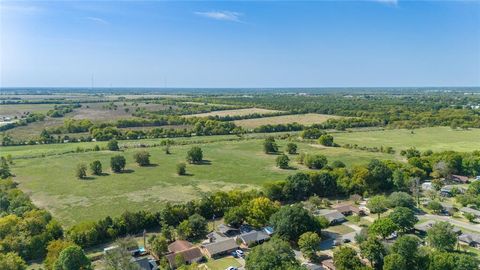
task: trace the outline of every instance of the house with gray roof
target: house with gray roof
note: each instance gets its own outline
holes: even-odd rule
[[[474,218],[479,218],[480,216],[480,211],[469,207],[462,207],[460,210],[463,214],[468,213],[472,214],[476,217]]]
[[[338,210],[326,209],[322,209],[314,212],[314,215],[321,216],[325,217],[330,223],[331,225],[336,224],[342,223],[342,222],[346,221],[346,219],[344,215],[340,212]]]
[[[233,251],[239,247],[234,238],[227,238],[215,242],[204,244],[202,246],[205,255],[211,258],[227,254]]]
[[[252,230],[252,231],[245,233],[241,234],[236,238],[241,241],[244,246],[248,247],[249,245],[256,244],[260,244],[269,239],[270,237],[268,234],[262,231]]]
[[[471,233],[462,233],[458,238],[459,242],[466,244],[473,247],[480,247],[480,235]]]

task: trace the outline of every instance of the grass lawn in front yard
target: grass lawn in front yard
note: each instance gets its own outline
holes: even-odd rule
[[[334,225],[336,226],[331,226],[324,230],[327,231],[335,233],[340,234],[342,234],[341,235],[353,232],[355,231],[351,228],[345,225]]]
[[[218,259],[209,259],[207,263],[205,263],[209,270],[224,270],[231,266],[236,267],[240,267],[241,265],[236,259],[231,256],[227,256],[229,257],[225,257]]]

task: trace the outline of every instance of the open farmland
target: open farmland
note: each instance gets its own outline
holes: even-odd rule
[[[209,113],[204,113],[188,115],[185,117],[200,117],[217,116],[221,117],[228,116],[241,116],[253,114],[255,113],[260,114],[272,114],[277,113],[282,111],[257,108],[246,108],[244,109],[224,110],[208,112]]]
[[[46,114],[48,110],[53,109],[55,105],[53,104],[14,104],[16,105],[8,104],[3,104],[1,105],[0,106],[0,119],[4,117],[8,117],[12,118],[16,116],[20,118],[23,115],[27,113],[41,113]]]
[[[432,127],[430,128],[422,128],[413,130],[399,129],[379,131],[368,131],[362,132],[340,133],[334,134],[335,142],[342,144],[356,144],[360,146],[376,147],[385,146],[390,146],[397,150],[407,149],[413,147],[423,151],[429,149],[433,151],[447,151],[447,150],[468,152],[476,150],[480,150],[480,129],[458,130],[453,130],[448,127]]]
[[[73,147],[93,148],[94,143],[55,145],[57,149],[44,145],[16,147],[9,151],[15,159],[15,163],[12,167],[21,188],[30,195],[36,205],[47,208],[64,224],[68,226],[84,220],[96,220],[107,215],[117,216],[126,210],[137,210],[142,209],[155,210],[165,201],[179,202],[198,197],[205,192],[219,190],[257,188],[266,182],[283,179],[288,175],[307,168],[292,161],[292,166],[298,170],[282,170],[275,167],[275,155],[265,155],[262,150],[262,140],[258,139],[238,141],[219,141],[201,145],[206,163],[201,165],[187,165],[188,176],[178,176],[175,172],[176,164],[185,160],[186,153],[191,145],[172,146],[172,154],[166,155],[161,147],[146,148],[152,154],[151,161],[156,165],[148,167],[139,167],[133,160],[133,154],[140,149],[129,148],[121,152],[104,151],[79,153],[72,151]],[[331,161],[340,159],[348,165],[367,163],[371,158],[395,158],[391,155],[338,148],[321,148],[305,143],[299,143],[299,152],[322,153]],[[100,160],[107,175],[93,177],[87,180],[79,180],[74,177],[76,165],[83,162],[87,164],[95,160]],[[110,172],[109,159],[116,154],[124,155],[127,159],[126,173],[116,174]],[[279,141],[282,150],[287,141]],[[42,152],[55,155],[41,157]],[[36,157],[26,158],[29,153]],[[290,156],[293,161],[296,156]]]
[[[337,118],[340,116],[327,115],[321,114],[310,113],[306,114],[286,115],[260,118],[239,120],[233,121],[236,125],[251,129],[264,125],[269,125],[283,124],[294,123],[294,122],[305,125],[310,125],[324,122],[331,118]]]

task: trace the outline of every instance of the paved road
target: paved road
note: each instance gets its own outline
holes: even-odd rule
[[[438,221],[444,221],[449,223],[455,226],[477,232],[480,232],[480,224],[474,224],[462,221],[460,221],[448,216],[443,216],[427,214],[422,214],[424,215],[417,215],[417,218],[428,219]]]

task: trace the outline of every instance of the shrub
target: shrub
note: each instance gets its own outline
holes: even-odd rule
[[[150,154],[146,151],[140,151],[134,154],[134,158],[138,165],[143,166],[151,165],[150,164]]]
[[[322,155],[317,154],[315,155],[306,155],[306,157],[304,159],[304,163],[308,168],[313,169],[321,169],[327,165],[327,161],[328,162],[326,157]]]
[[[126,158],[120,155],[116,155],[111,158],[111,163],[110,163],[112,171],[118,173],[122,171],[125,167],[126,163]]]
[[[189,163],[198,163],[202,162],[203,158],[203,153],[201,148],[197,146],[193,146],[187,153],[187,157],[186,158]]]
[[[279,156],[276,159],[276,163],[277,167],[281,168],[282,169],[288,169],[289,167],[289,161],[290,161],[287,155],[284,154]]]
[[[82,163],[83,164],[78,164],[76,170],[76,177],[80,179],[84,179],[86,177],[86,173],[87,169],[86,165]]]
[[[111,151],[118,151],[119,149],[119,148],[117,140],[114,139],[110,140],[107,144],[107,149]]]
[[[182,162],[183,163],[178,163],[176,169],[178,175],[186,175],[186,164]]]
[[[102,165],[100,161],[98,160],[96,160],[91,163],[90,162],[90,167],[92,174],[97,175],[101,175],[102,173]]]

